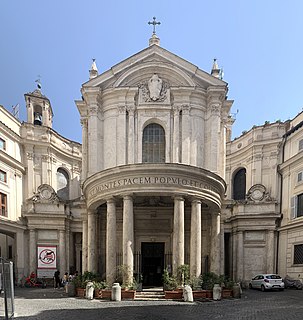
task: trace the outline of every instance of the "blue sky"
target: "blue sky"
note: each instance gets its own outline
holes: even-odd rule
[[[209,73],[214,56],[218,59],[219,66],[224,67],[224,80],[229,83],[229,99],[235,100],[232,111],[240,110],[233,128],[233,137],[239,136],[243,130],[248,130],[254,125],[260,125],[267,121],[286,120],[292,118],[302,110],[303,102],[303,66],[302,62],[303,52],[303,0],[256,0],[252,1],[234,0],[220,0],[216,1],[196,0],[179,1],[167,0],[109,0],[56,0],[48,1],[25,0],[0,0],[0,33],[1,37],[0,66],[0,104],[11,110],[12,105],[20,104],[20,120],[25,120],[25,110],[24,93],[34,91],[36,76],[41,75],[42,92],[50,99],[54,113],[53,128],[67,138],[81,142],[81,130],[78,111],[73,101],[81,98],[80,91],[81,85],[88,80],[88,73],[92,58],[96,58],[99,73],[107,69],[148,46],[148,40],[152,32],[152,27],[147,24],[155,15],[161,24],[157,29],[157,34],[161,40],[161,46],[196,65]]]

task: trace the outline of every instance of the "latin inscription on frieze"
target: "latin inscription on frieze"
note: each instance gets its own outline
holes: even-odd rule
[[[202,181],[191,179],[177,177],[167,176],[134,176],[136,177],[124,178],[118,179],[106,182],[96,186],[90,191],[90,196],[93,197],[97,194],[104,191],[114,189],[121,187],[138,185],[136,186],[153,185],[165,185],[169,186],[173,185],[185,187],[190,187],[198,189],[206,189],[218,193],[219,191],[214,187]]]

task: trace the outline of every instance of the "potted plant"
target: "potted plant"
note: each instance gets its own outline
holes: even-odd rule
[[[213,290],[214,284],[221,284],[221,282],[220,277],[216,274],[212,272],[207,272],[209,273],[205,273],[201,276],[202,284],[202,289],[206,290],[206,298],[208,298],[212,299],[213,295]]]
[[[202,287],[202,281],[201,277],[191,277],[189,281],[189,285],[191,286],[193,294],[193,298],[196,299],[202,299],[206,298],[206,290],[203,290]]]
[[[164,291],[165,295],[165,299],[182,299],[182,291],[179,291],[177,290],[178,284],[177,278],[169,274],[168,270],[164,268],[163,279]]]
[[[107,285],[106,281],[93,281],[94,289],[94,294],[95,298],[97,298],[101,299],[102,297],[102,292],[106,287],[107,289]]]
[[[228,278],[226,279],[225,279],[222,290],[222,298],[232,298],[233,296],[232,291],[233,293],[233,287],[235,284],[236,283],[232,280]]]
[[[82,275],[79,275],[75,277],[73,281],[75,285],[76,295],[76,296],[85,298],[86,284],[87,283],[83,280]]]

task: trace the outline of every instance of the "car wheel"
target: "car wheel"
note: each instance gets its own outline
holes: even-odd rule
[[[253,289],[252,285],[253,284],[249,283],[249,289]]]
[[[267,291],[266,290],[264,285],[261,285],[261,291],[263,292]]]

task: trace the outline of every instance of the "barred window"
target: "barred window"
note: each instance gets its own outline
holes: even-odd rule
[[[0,192],[0,204],[1,208],[0,206],[1,211],[0,212],[1,216],[3,216],[7,217],[7,195]]]
[[[298,244],[300,245],[294,245],[294,264],[303,264],[303,244]]]
[[[154,163],[161,163],[165,162],[165,134],[164,130],[161,125],[155,124],[151,124],[146,126],[143,132],[142,145],[142,162],[147,163],[145,162]]]

